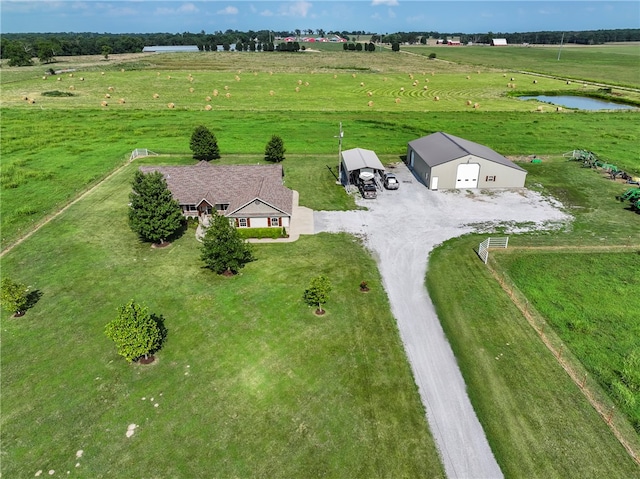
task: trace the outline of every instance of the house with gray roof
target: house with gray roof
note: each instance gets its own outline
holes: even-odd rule
[[[519,188],[524,187],[527,171],[500,154],[488,147],[442,132],[438,132],[409,142],[407,150],[407,164],[417,178],[425,184],[430,190],[447,189],[478,188]]]
[[[280,164],[266,165],[212,165],[204,160],[194,165],[184,166],[141,166],[140,171],[147,173],[158,171],[162,173],[174,198],[180,205],[184,216],[198,218],[206,224],[214,211],[229,218],[239,228],[276,227],[289,228],[293,205],[293,191],[283,185],[283,169]]]

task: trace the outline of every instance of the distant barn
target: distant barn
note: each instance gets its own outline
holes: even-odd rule
[[[496,38],[491,40],[491,46],[507,46],[507,42],[506,38]]]
[[[145,46],[142,51],[145,52],[168,53],[181,52],[198,52],[200,51],[197,45],[175,45],[173,46]]]

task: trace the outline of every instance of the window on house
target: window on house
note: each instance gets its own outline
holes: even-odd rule
[[[217,211],[226,211],[228,208],[229,204],[216,204],[215,206]]]
[[[245,218],[239,218],[238,221],[238,226],[241,227],[247,227],[247,219]]]
[[[494,175],[492,176],[486,176],[486,179],[484,179],[488,182],[492,182],[496,181],[496,176]]]
[[[197,211],[197,209],[196,205],[195,205],[191,204],[193,205],[188,205],[189,212],[190,211]]]
[[[277,217],[274,217],[270,218],[270,226],[273,227],[278,227],[279,225],[279,218]]]

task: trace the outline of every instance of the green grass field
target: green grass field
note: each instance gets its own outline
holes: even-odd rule
[[[213,469],[219,477],[442,477],[442,470],[373,260],[354,238],[322,234],[290,244],[259,245],[256,260],[231,280],[210,275],[201,268],[192,230],[167,249],[152,250],[137,241],[125,223],[128,183],[138,163],[189,163],[189,137],[196,125],[205,124],[217,135],[223,163],[259,163],[271,134],[281,134],[286,145],[285,184],[299,191],[301,203],[314,209],[351,209],[355,202],[336,186],[327,166],[336,166],[338,123],[346,131],[342,148],[373,148],[384,162],[400,161],[409,140],[440,130],[484,144],[510,157],[541,156],[543,164],[520,163],[529,171],[527,186],[559,198],[576,218],[569,230],[511,237],[515,246],[638,244],[640,218],[614,199],[626,188],[561,157],[575,148],[588,150],[639,176],[637,112],[611,113],[560,112],[512,98],[511,71],[531,69],[527,52],[501,64],[490,57],[444,61],[438,48],[438,62],[420,55],[353,52],[278,54],[137,55],[102,59],[61,59],[53,68],[80,68],[73,76],[42,78],[42,66],[2,70],[0,100],[2,150],[0,222],[3,251],[39,223],[126,162],[134,147],[171,155],[130,164],[2,258],[2,273],[32,285],[43,297],[21,320],[2,313],[2,473],[7,477],[30,476],[39,470],[79,471],[88,477],[132,477],[152,473],[160,477],[195,477]],[[465,377],[473,403],[506,477],[635,477],[639,471],[604,424],[473,255],[476,239],[453,240],[434,253],[426,280]],[[165,317],[170,335],[154,366],[128,366],[102,332],[118,306],[133,297]],[[335,285],[327,316],[317,319],[300,299],[312,275],[328,274]],[[541,78],[535,86],[530,77],[518,73],[515,92],[591,90],[580,83]],[[589,80],[589,61],[562,54],[578,78]],[[598,368],[615,372],[620,357],[602,352]],[[74,97],[42,97],[42,91],[74,92]],[[566,257],[566,269],[580,269],[578,256]],[[367,296],[356,291],[362,279],[374,287]],[[140,425],[132,439],[124,437],[128,424]],[[612,272],[623,279],[629,272],[617,263]],[[629,61],[618,59],[615,67],[628,72]],[[568,303],[578,300],[571,290],[563,292]],[[543,73],[555,74],[549,61]],[[604,351],[607,343],[592,339]]]

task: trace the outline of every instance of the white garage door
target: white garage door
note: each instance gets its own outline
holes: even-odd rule
[[[456,188],[476,188],[478,184],[480,165],[478,164],[460,164],[457,169]]]

